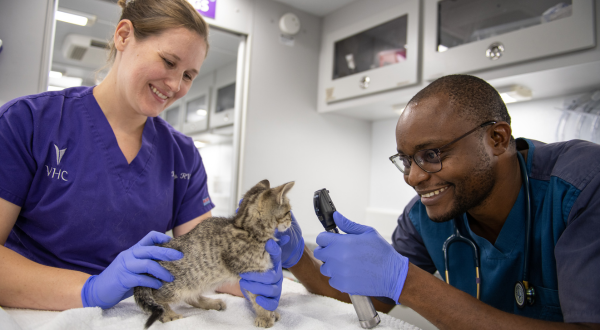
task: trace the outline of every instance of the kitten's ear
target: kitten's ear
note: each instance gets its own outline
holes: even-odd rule
[[[279,205],[283,204],[283,198],[294,185],[296,183],[293,181],[274,188],[273,187],[273,191],[276,197],[277,202]]]
[[[266,179],[261,181],[255,186],[261,186],[267,189],[271,188],[270,187],[270,182]]]

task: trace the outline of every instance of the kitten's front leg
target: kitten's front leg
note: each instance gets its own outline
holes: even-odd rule
[[[247,296],[249,297],[253,308],[256,314],[254,326],[268,328],[273,326],[275,322],[279,320],[280,314],[276,311],[269,311],[260,306],[256,301],[256,298],[258,295],[246,291]]]

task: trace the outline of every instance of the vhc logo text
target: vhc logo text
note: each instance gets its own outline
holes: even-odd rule
[[[48,165],[45,165],[47,173],[47,176],[57,180],[68,181],[67,176],[68,178],[68,172],[58,168],[63,157],[67,149],[66,148],[61,150],[59,148],[56,144],[54,144],[56,155],[56,168]]]

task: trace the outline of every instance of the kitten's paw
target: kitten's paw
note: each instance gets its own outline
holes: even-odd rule
[[[179,314],[173,313],[169,313],[171,314],[164,314],[160,319],[160,321],[164,323],[176,320],[183,318],[183,316]]]
[[[276,320],[275,319],[273,316],[269,315],[270,316],[257,316],[254,323],[256,327],[258,327],[269,328],[273,326]]]
[[[219,299],[215,299],[212,303],[211,305],[212,305],[210,309],[216,310],[218,311],[225,310],[226,308],[226,304],[223,300]]]

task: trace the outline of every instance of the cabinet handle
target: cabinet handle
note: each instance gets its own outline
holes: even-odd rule
[[[368,88],[371,80],[369,76],[364,76],[360,81],[359,86],[363,89],[364,89]]]
[[[491,60],[495,60],[499,59],[502,55],[505,49],[502,43],[497,42],[491,44],[486,51],[486,57],[487,57]]]

